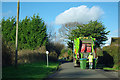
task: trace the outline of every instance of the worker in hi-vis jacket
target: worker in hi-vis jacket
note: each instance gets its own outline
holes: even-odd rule
[[[89,69],[92,69],[93,67],[93,58],[94,58],[91,52],[89,56],[88,55],[89,63]]]

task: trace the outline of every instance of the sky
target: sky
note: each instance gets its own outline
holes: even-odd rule
[[[103,22],[103,25],[108,28],[106,28],[106,31],[110,31],[109,35],[107,36],[108,38],[108,42],[107,40],[105,46],[110,44],[111,40],[111,37],[117,37],[118,35],[118,2],[21,2],[20,5],[20,20],[24,19],[26,16],[31,17],[29,16],[33,16],[33,14],[35,14],[39,13],[39,15],[45,22],[48,26],[48,30],[49,29],[56,31],[56,35],[58,32],[58,30],[61,26],[61,24],[65,24],[63,23],[77,20],[82,23],[84,23],[88,22],[86,21],[91,19],[94,20],[98,19],[99,21]],[[2,17],[5,17],[7,19],[9,17],[18,15],[17,14],[17,3],[15,2],[2,2]],[[82,12],[84,14],[79,14]],[[70,18],[71,14],[73,16]],[[59,36],[57,39],[59,40]],[[68,15],[69,13],[70,15],[70,16]]]
[[[119,2],[119,0],[20,0],[22,2]],[[3,2],[17,2],[18,0],[0,0]]]

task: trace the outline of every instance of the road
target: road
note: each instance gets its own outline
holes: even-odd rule
[[[60,79],[65,78],[63,79],[68,78],[118,78],[118,72],[110,71],[109,72],[107,71],[102,70],[98,69],[94,69],[90,70],[92,69],[87,69],[83,70],[78,67],[74,67],[72,62],[67,62],[69,63],[64,63],[60,65],[60,69],[55,73],[49,76],[49,78]]]

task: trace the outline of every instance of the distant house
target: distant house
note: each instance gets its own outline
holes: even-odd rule
[[[113,37],[111,38],[111,42],[110,46],[120,46],[120,37]]]

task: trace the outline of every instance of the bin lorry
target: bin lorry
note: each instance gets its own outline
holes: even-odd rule
[[[73,50],[74,54],[73,52],[73,57],[74,61],[73,59],[74,63],[74,66],[80,66],[80,60],[85,59],[87,60],[86,62],[86,66],[88,64],[88,57],[90,54],[91,53],[92,53],[95,60],[94,59],[94,64],[93,65],[95,69],[97,56],[96,50],[96,46],[95,43],[96,39],[91,37],[78,37],[80,38],[76,38],[74,39],[73,48],[74,52]]]

